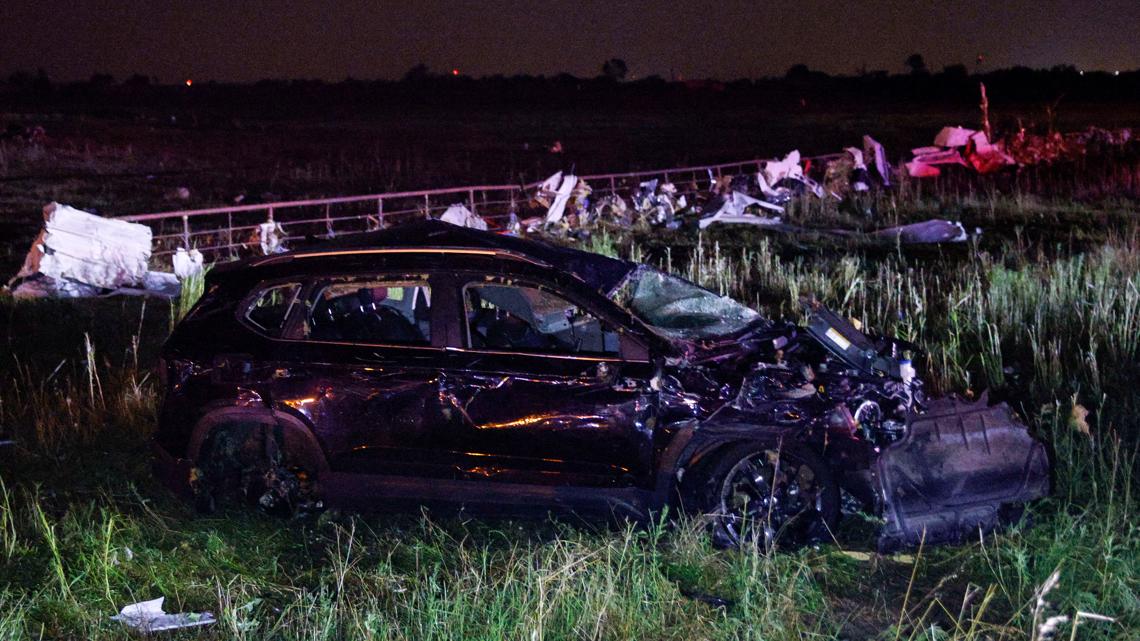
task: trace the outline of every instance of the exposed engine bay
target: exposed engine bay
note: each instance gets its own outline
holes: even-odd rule
[[[988,530],[1026,501],[1046,495],[1050,486],[1049,463],[1044,446],[1034,439],[1005,404],[990,406],[985,395],[974,404],[953,397],[929,401],[909,357],[921,351],[917,346],[891,337],[872,338],[818,303],[810,308],[807,326],[756,320],[754,330],[732,347],[707,343],[694,349],[689,365],[689,382],[702,378],[692,368],[719,371],[721,380],[743,361],[755,363],[740,375],[739,391],[697,428],[704,438],[713,439],[761,425],[782,438],[810,444],[826,461],[842,491],[844,512],[860,511],[884,519],[878,543],[883,551],[926,543],[958,541],[981,529]],[[751,359],[740,358],[739,348],[752,353]]]

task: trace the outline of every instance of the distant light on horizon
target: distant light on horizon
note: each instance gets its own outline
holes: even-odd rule
[[[192,86],[193,82],[193,80],[188,78],[188,79],[185,80],[185,85],[188,87]]]
[[[452,76],[459,76],[461,71],[457,68],[453,68],[451,72]]]

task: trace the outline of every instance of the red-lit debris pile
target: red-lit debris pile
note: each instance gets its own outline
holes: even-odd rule
[[[77,297],[95,296],[110,293],[151,294],[170,297],[178,295],[180,279],[202,270],[202,255],[195,250],[182,251],[173,257],[177,274],[150,271],[148,266],[152,249],[152,230],[144,225],[106,218],[53,202],[44,207],[44,228],[33,243],[19,272],[6,286],[16,298]]]
[[[907,175],[920,178],[933,177],[941,174],[941,165],[958,165],[972,168],[979,173],[992,173],[1006,166],[1015,164],[1015,159],[1006,151],[1004,142],[990,142],[985,132],[961,127],[945,127],[935,136],[934,145],[912,149],[915,158],[906,164]]]
[[[1134,140],[1133,131],[1129,128],[1108,130],[1090,126],[1086,131],[1063,134],[1056,132],[1042,135],[1029,133],[1022,129],[1008,139],[1007,144],[1010,154],[1019,165],[1032,165],[1075,160],[1088,155],[1104,153],[1114,148],[1121,148]]]
[[[935,138],[934,145],[913,149],[914,159],[906,164],[907,173],[912,177],[922,178],[939,176],[943,165],[957,165],[970,168],[980,174],[989,174],[1011,166],[1028,166],[1063,161],[1072,161],[1090,154],[1103,153],[1113,148],[1121,148],[1133,140],[1132,129],[1107,130],[1093,127],[1081,132],[1038,134],[1029,133],[1023,128],[1013,135],[991,143],[985,132],[959,127],[944,127]]]

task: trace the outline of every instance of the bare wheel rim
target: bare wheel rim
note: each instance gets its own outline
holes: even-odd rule
[[[807,534],[808,529],[821,510],[822,493],[815,473],[809,465],[792,457],[782,456],[778,449],[764,449],[743,457],[726,474],[721,484],[717,517],[724,533],[735,546],[750,540],[768,548],[783,538],[798,538]]]

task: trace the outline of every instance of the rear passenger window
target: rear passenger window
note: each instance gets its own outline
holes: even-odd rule
[[[430,309],[431,295],[429,284],[423,280],[345,279],[325,283],[319,287],[309,307],[303,335],[309,340],[320,341],[406,345],[431,345]]]
[[[300,283],[285,283],[271,286],[261,291],[255,298],[246,312],[245,316],[246,320],[262,333],[274,337],[280,337],[290,312],[296,302],[301,287]]]

